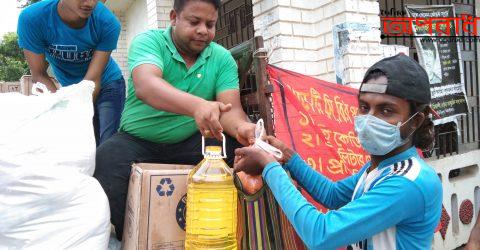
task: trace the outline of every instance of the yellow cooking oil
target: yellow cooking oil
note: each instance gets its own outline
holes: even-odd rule
[[[237,227],[237,191],[234,184],[232,171],[222,158],[222,148],[218,146],[207,146],[204,154],[205,158],[191,171],[188,178],[187,197],[186,234],[185,249],[237,249],[236,233]]]

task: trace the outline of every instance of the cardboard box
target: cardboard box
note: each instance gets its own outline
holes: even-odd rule
[[[140,163],[132,165],[132,171],[130,179],[125,218],[125,223],[122,244],[122,248],[126,250],[137,249],[161,249],[176,250],[184,249],[187,181],[188,174],[194,166],[184,165],[152,164]]]

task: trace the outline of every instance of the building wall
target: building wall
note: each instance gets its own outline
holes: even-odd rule
[[[113,12],[117,17],[121,23],[121,31],[117,47],[117,49],[112,52],[112,56],[120,66],[123,75],[125,79],[129,78],[127,55],[128,57],[128,49],[132,40],[136,35],[149,29],[166,28],[169,24],[169,13],[173,6],[173,1],[169,0],[136,0],[119,9],[114,9]]]
[[[127,24],[124,12],[122,11],[114,11],[112,12],[116,15],[119,20],[121,24],[121,30],[116,50],[112,51],[112,57],[117,63],[122,71],[122,74],[125,79],[128,79],[127,58],[127,45],[126,41],[127,35]]]
[[[171,10],[173,7],[173,1],[171,0],[147,0],[147,7],[148,23],[148,27],[149,29],[153,29],[164,28],[168,26],[170,22],[169,14]]]
[[[138,0],[133,2],[131,6],[126,10],[125,15],[125,19],[129,21],[126,23],[126,43],[128,48],[131,42],[136,35],[148,29],[147,6],[146,0]]]
[[[253,0],[253,10],[255,35],[264,37],[266,47],[269,51],[269,62],[274,65],[308,75],[314,76],[332,82],[337,82],[336,71],[336,65],[343,64],[344,66],[340,73],[343,77],[343,83],[356,83],[360,82],[366,69],[382,57],[382,49],[380,45],[380,31],[379,6],[377,1],[363,0],[340,0],[336,1],[322,0],[313,1],[307,0]],[[337,55],[337,63],[335,57],[334,33],[334,26],[343,24],[347,27],[351,24],[368,24],[370,28],[366,31],[358,32],[353,32],[347,36],[348,43],[341,55]]]

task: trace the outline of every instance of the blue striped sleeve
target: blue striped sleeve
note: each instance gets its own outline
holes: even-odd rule
[[[356,184],[359,178],[359,174],[356,174],[337,182],[332,181],[313,169],[296,153],[291,158],[284,166],[289,171],[292,176],[301,186],[305,188],[310,195],[318,202],[330,209],[336,209],[344,205],[350,201]]]
[[[307,201],[295,187],[283,168],[276,162],[272,162],[265,167],[262,174],[279,204],[298,234],[309,249],[333,249],[351,244],[368,238],[397,224],[406,219],[421,214],[424,209],[424,200],[418,187],[408,179],[401,177],[393,177],[385,180],[354,201],[350,202],[338,210],[332,210],[323,214]]]

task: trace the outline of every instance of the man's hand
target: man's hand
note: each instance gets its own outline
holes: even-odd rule
[[[228,103],[232,104],[232,110],[228,112],[221,115],[220,121],[226,133],[232,137],[236,138],[238,142],[245,146],[250,145],[254,143],[255,133],[255,125],[248,121],[248,117],[244,112],[241,105],[240,98],[240,94],[239,90],[228,90],[218,94],[216,97],[216,100],[223,103]]]
[[[255,129],[256,125],[252,123],[248,122],[244,122],[237,127],[236,140],[244,146],[249,146],[254,144],[255,142]]]
[[[46,60],[44,54],[37,54],[28,50],[24,49],[23,51],[32,75],[32,80],[35,84],[35,82],[39,82],[45,85],[50,92],[53,93],[57,91],[57,88],[47,72],[47,65]]]
[[[284,143],[278,139],[273,136],[267,136],[267,142],[271,145],[275,147],[280,150],[283,154],[283,155],[282,159],[279,159],[279,162],[283,164],[289,161],[291,157],[291,156],[296,152],[291,149]]]
[[[234,172],[242,171],[250,175],[260,175],[265,167],[268,163],[276,161],[274,157],[261,149],[252,147],[242,147],[244,148],[239,148],[235,150]]]
[[[214,101],[204,101],[196,110],[193,115],[193,116],[201,134],[205,137],[214,137],[218,140],[222,141],[222,135],[223,129],[220,123],[220,116],[222,112],[227,112],[231,110],[232,105]]]

